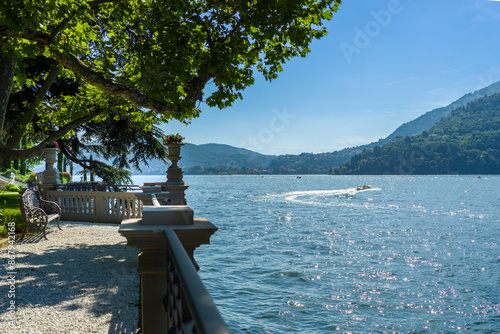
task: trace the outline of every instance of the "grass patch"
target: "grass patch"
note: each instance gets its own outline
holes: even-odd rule
[[[0,191],[0,208],[5,209],[17,209],[20,211],[21,196],[22,195],[17,192]]]
[[[8,233],[7,226],[6,227],[7,222],[15,222],[16,226],[16,233],[19,233],[23,231],[25,224],[25,220],[20,210],[21,196],[18,192],[12,192],[0,191],[0,208],[1,214],[0,233],[0,237],[6,237]]]

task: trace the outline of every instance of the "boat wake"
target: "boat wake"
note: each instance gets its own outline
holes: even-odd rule
[[[265,196],[266,199],[271,200],[282,200],[289,203],[297,203],[313,205],[323,205],[327,204],[332,205],[342,205],[342,200],[355,198],[355,195],[361,192],[374,191],[380,191],[380,188],[373,188],[361,190],[354,188],[349,188],[347,189],[323,190],[301,191],[297,191],[278,194],[272,194]]]

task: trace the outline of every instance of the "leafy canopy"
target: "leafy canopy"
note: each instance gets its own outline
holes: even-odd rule
[[[255,70],[269,80],[275,79],[286,61],[297,56],[305,57],[313,40],[326,35],[325,21],[332,19],[340,4],[341,0],[282,0],[254,1],[144,0],[32,0],[18,1],[2,0],[0,4],[0,127],[0,161],[37,156],[45,143],[75,135],[74,129],[91,121],[102,122],[116,114],[126,115],[144,125],[143,130],[148,131],[156,124],[174,119],[187,123],[199,115],[202,102],[212,107],[225,108],[242,97],[241,91],[254,83]],[[22,91],[32,92],[18,109],[19,127],[6,126],[7,115],[9,94]],[[28,75],[29,59],[41,58],[53,61],[51,67],[35,76]],[[76,83],[71,94],[50,94],[50,87],[56,79]],[[20,148],[21,138],[30,136],[27,146]],[[207,95],[205,88],[209,83],[215,88]],[[43,129],[34,136],[35,129]]]

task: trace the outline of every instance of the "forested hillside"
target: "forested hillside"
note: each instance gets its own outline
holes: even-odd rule
[[[497,82],[475,92],[466,94],[459,99],[446,106],[432,110],[422,115],[414,120],[403,124],[387,137],[375,142],[360,146],[327,153],[313,154],[304,153],[299,155],[286,155],[277,157],[271,164],[270,168],[278,169],[282,171],[293,170],[302,173],[328,173],[333,167],[339,167],[354,156],[367,149],[371,149],[376,146],[382,146],[392,141],[398,137],[412,136],[417,135],[431,128],[444,117],[448,116],[452,111],[486,95],[489,96],[500,92],[500,82]]]
[[[225,172],[230,169],[233,173],[238,172],[242,169],[245,170],[256,168],[265,168],[276,156],[264,155],[248,150],[220,144],[207,144],[197,145],[186,143],[181,150],[182,159],[178,162],[186,173],[199,174],[215,174]],[[161,174],[165,173],[167,167],[165,163],[159,160],[149,161],[149,166],[141,165],[142,174]]]
[[[309,153],[303,153],[299,155],[284,155],[276,157],[269,165],[269,169],[273,169],[274,173],[283,174],[291,173],[308,174],[326,174],[334,167],[341,166],[346,161],[351,158],[354,154],[362,152],[361,150],[355,149],[345,149],[341,151],[315,154]]]
[[[334,170],[334,174],[476,174],[500,174],[500,93],[491,96],[487,96],[470,103],[465,107],[460,107],[438,123],[428,131],[424,131],[421,135],[413,136],[399,137],[392,142],[383,146],[375,146],[373,150],[366,150],[362,153],[355,156],[341,167]]]

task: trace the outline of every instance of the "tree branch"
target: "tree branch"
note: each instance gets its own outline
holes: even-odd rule
[[[162,101],[157,100],[141,93],[138,89],[119,84],[109,79],[105,78],[102,74],[95,71],[83,63],[75,56],[71,54],[66,55],[56,50],[52,50],[55,55],[56,61],[68,69],[88,83],[98,88],[109,95],[121,97],[137,106],[149,109],[161,113],[179,113],[179,111],[175,110],[172,104]]]
[[[44,45],[48,45],[52,43],[53,39],[49,34],[42,32],[30,30],[25,30],[22,34],[22,35],[11,33],[10,33],[5,29],[0,29],[0,36],[8,37],[13,38],[30,40],[31,41],[38,42]]]
[[[99,110],[94,112],[73,121],[60,128],[56,131],[48,135],[48,137],[41,143],[34,147],[27,149],[14,149],[0,146],[0,161],[16,160],[21,159],[28,159],[36,156],[41,154],[43,149],[48,143],[52,143],[59,139],[77,127],[90,121],[101,114],[107,111],[105,110]]]
[[[93,112],[87,115],[68,123],[56,131],[52,133],[44,140],[44,144],[48,143],[52,143],[61,138],[69,132],[82,125],[89,122],[96,117],[106,112],[106,110],[102,109]]]
[[[66,158],[75,163],[76,163],[85,169],[93,171],[96,175],[102,179],[107,185],[113,188],[113,191],[120,191],[118,185],[123,184],[128,184],[132,182],[131,177],[130,179],[131,172],[112,166],[110,166],[100,161],[89,159],[84,158],[80,159],[77,152],[69,149],[64,142],[60,141],[59,144],[59,148]]]
[[[61,70],[61,67],[56,64],[54,64],[51,68],[46,77],[41,87],[38,91],[35,98],[31,103],[28,110],[24,114],[11,138],[9,140],[6,146],[10,148],[14,148],[18,147],[22,137],[24,135],[27,126],[31,121],[36,114],[37,107],[39,106],[41,101],[43,100],[49,89],[52,84],[57,77]]]

